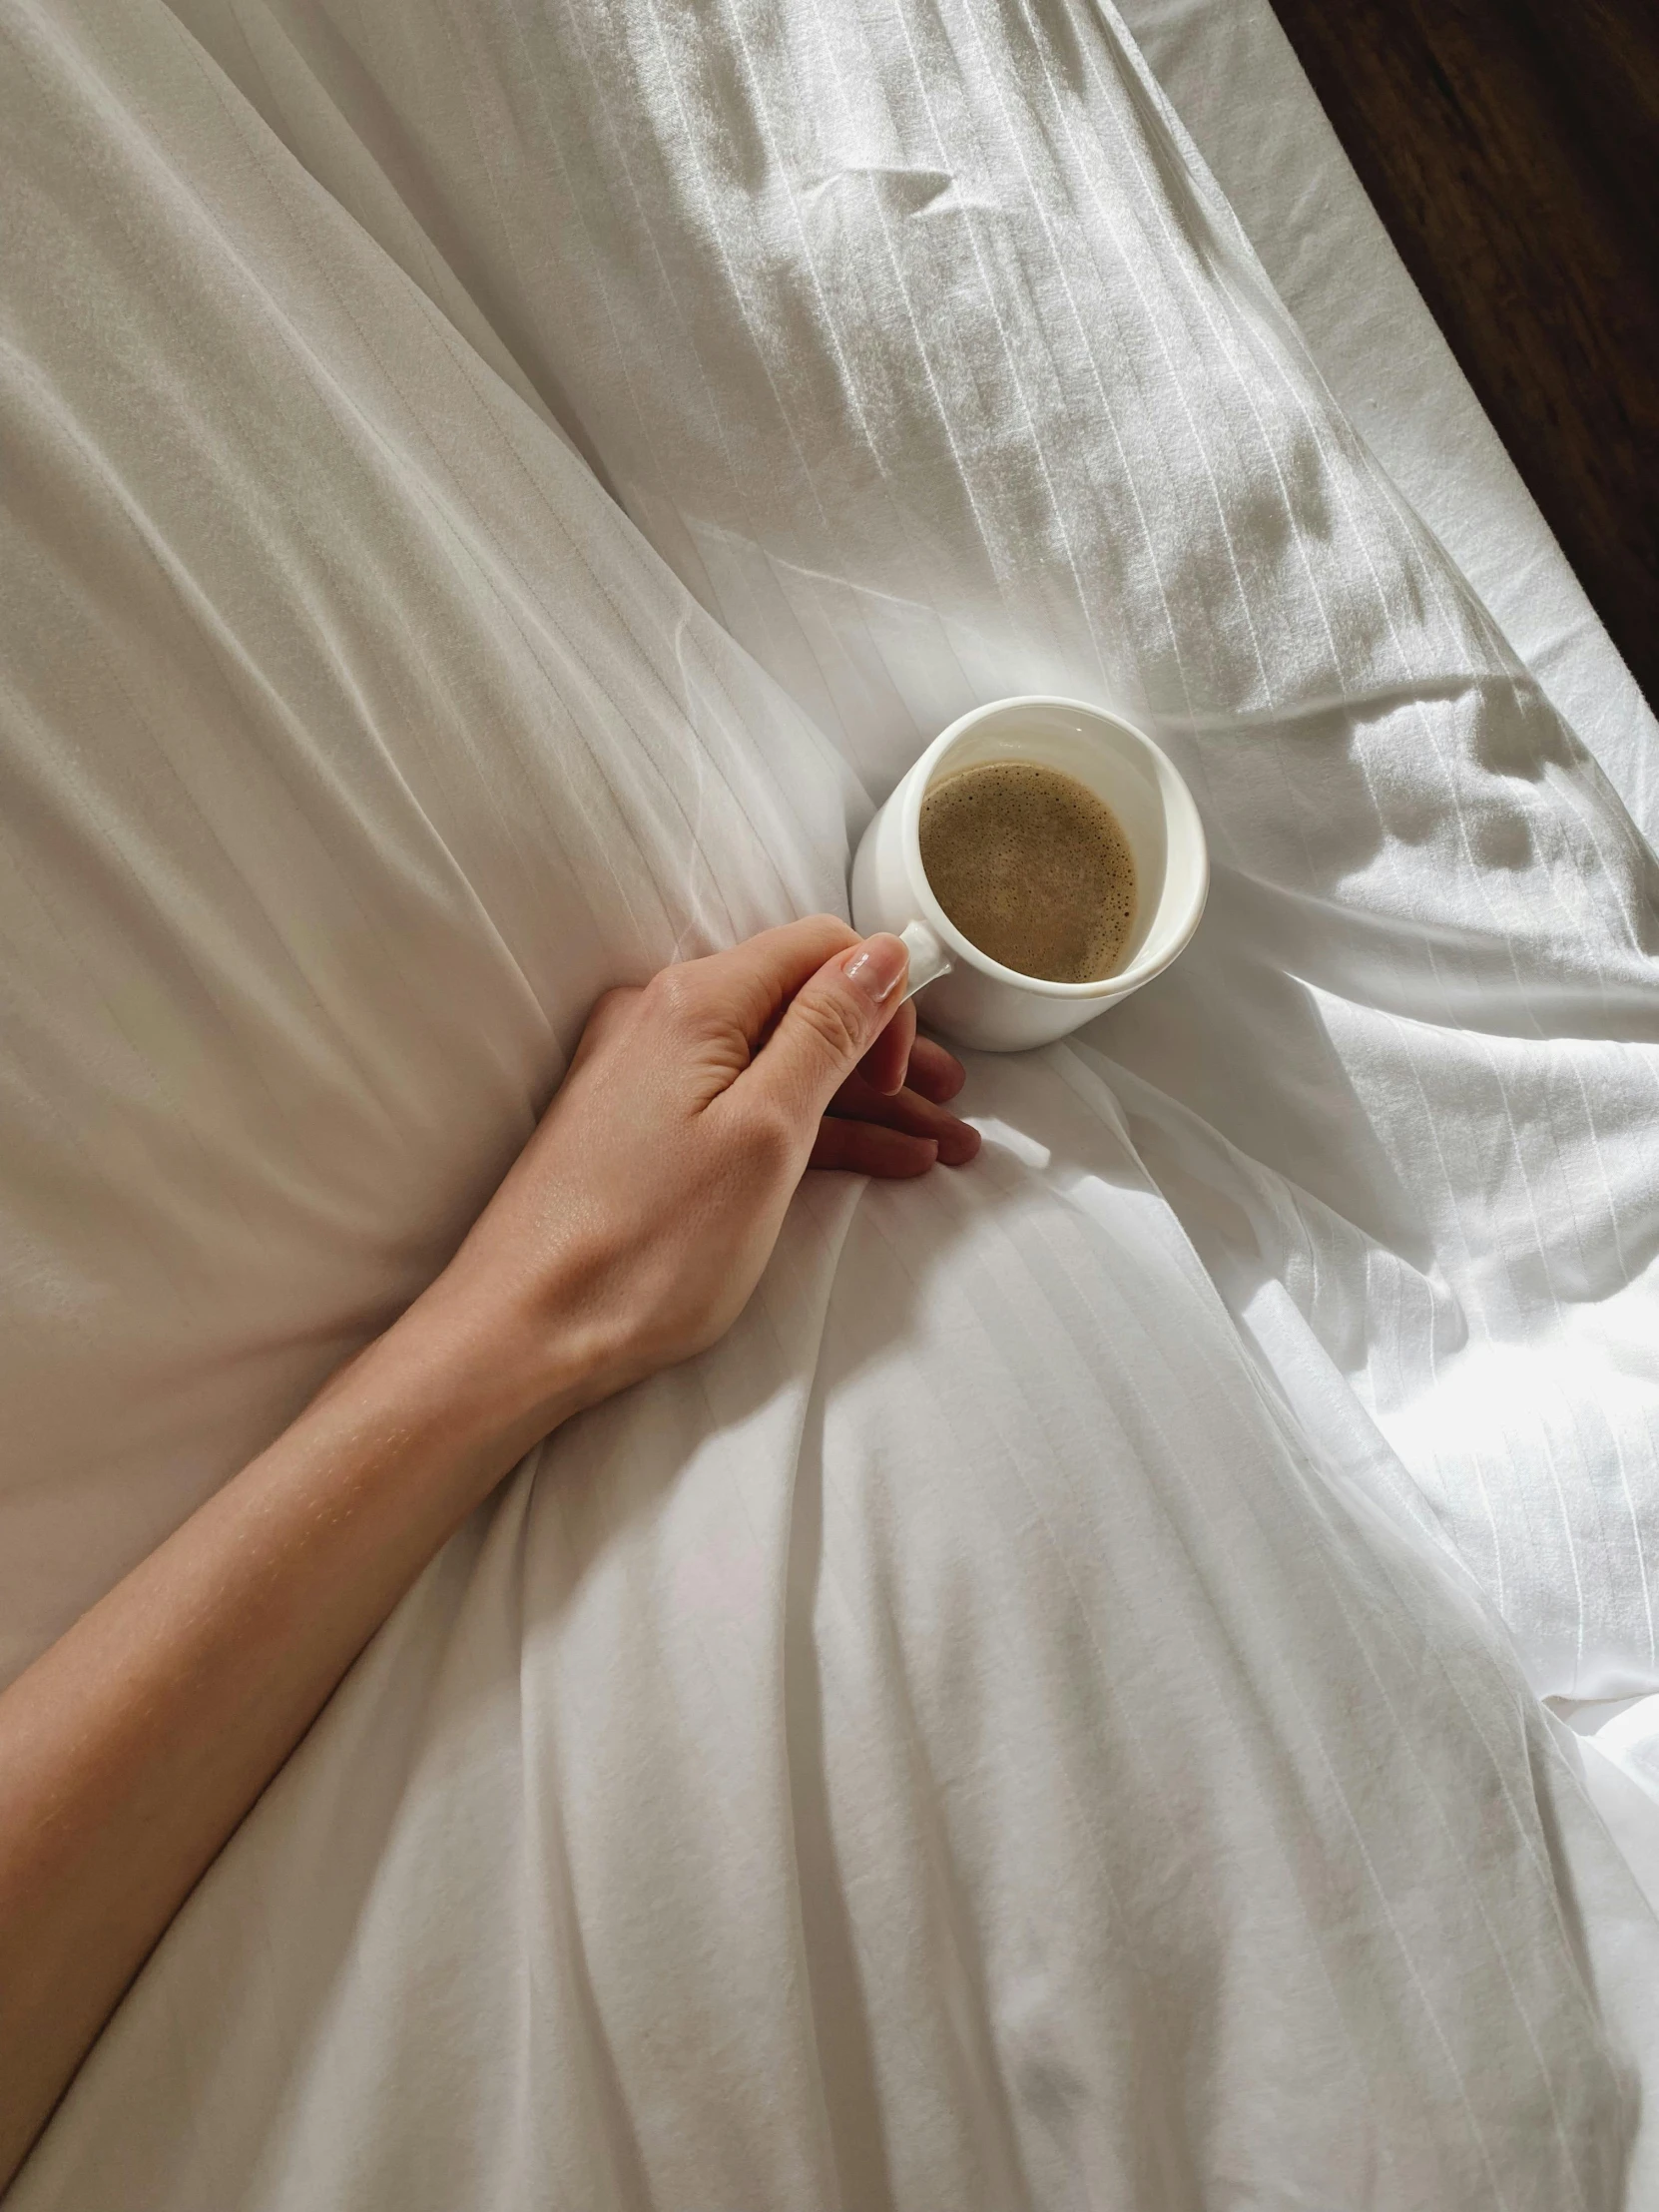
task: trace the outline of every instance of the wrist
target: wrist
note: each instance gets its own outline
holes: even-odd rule
[[[484,1489],[569,1416],[616,1386],[604,1379],[619,1364],[615,1351],[575,1297],[552,1297],[542,1284],[533,1299],[454,1279],[446,1270],[369,1351],[403,1402],[418,1404],[421,1420],[440,1432],[448,1449],[485,1469]]]

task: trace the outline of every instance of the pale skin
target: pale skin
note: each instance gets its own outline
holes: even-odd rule
[[[526,1450],[576,1412],[713,1344],[739,1316],[766,1265],[794,1189],[810,1166],[904,1178],[971,1159],[979,1137],[947,1109],[963,1071],[898,1005],[904,947],[815,916],[602,998],[547,1114],[449,1265],[389,1330],[334,1376],[296,1420],[0,1695],[0,2190],[8,2182],[116,2002],[200,1877],[423,1565]]]

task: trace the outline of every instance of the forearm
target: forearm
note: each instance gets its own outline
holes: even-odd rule
[[[894,1014],[906,956],[897,938],[858,940],[834,918],[810,917],[601,1000],[549,1111],[443,1275],[382,1339],[339,1375],[295,1422],[0,1697],[0,2188],[20,2159],[109,2012],[188,1893],[414,1576],[509,1466],[571,1411],[712,1344],[736,1318],[763,1271],[791,1196],[810,1161],[896,1177],[971,1158],[979,1139],[943,1107],[963,1073],[938,1047],[914,1044],[913,1017]]]
[[[430,1294],[251,1463],[0,1696],[0,2188],[12,2172],[107,2015],[186,1896],[312,1720],[347,1667],[444,1539],[562,1409],[545,1387],[518,1389],[510,1362],[492,1364],[475,1341],[480,1319]]]

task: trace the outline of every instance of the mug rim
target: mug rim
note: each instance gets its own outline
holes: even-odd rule
[[[1029,694],[1006,697],[972,708],[940,732],[912,765],[903,803],[902,830],[906,859],[915,867],[912,891],[922,908],[921,917],[955,955],[994,980],[1061,1000],[1108,999],[1123,995],[1161,973],[1188,945],[1206,908],[1210,877],[1208,839],[1187,783],[1166,753],[1147,734],[1112,710],[1060,695]],[[919,821],[934,759],[978,723],[994,714],[1037,707],[1062,709],[1093,722],[1109,724],[1129,738],[1149,756],[1169,813],[1170,798],[1186,816],[1197,842],[1199,873],[1195,892],[1170,946],[1156,959],[1142,958],[1104,977],[1073,983],[1032,976],[995,960],[972,942],[949,920],[932,890],[920,858]]]

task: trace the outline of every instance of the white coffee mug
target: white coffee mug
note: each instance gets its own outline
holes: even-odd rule
[[[1190,941],[1202,914],[1208,887],[1207,846],[1197,807],[1174,765],[1151,740],[1113,714],[1078,702],[1043,695],[1002,700],[967,713],[935,739],[894,789],[868,826],[854,857],[850,891],[851,919],[861,935],[886,930],[902,936],[910,953],[909,992],[922,994],[918,1011],[929,1026],[960,1044],[991,1050],[1020,1050],[1063,1036],[1163,971]],[[1136,916],[1117,970],[1093,982],[1060,982],[1031,977],[998,962],[969,941],[945,916],[921,868],[919,827],[923,799],[934,782],[961,770],[996,761],[1030,762],[1065,772],[1107,804],[1128,839],[1136,870]]]

